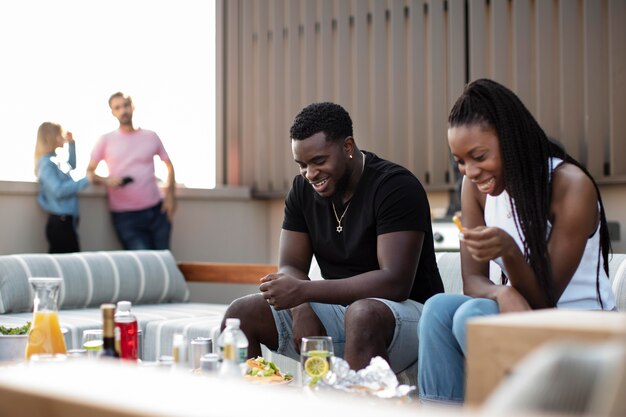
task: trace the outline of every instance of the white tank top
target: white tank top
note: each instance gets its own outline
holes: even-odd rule
[[[596,290],[596,275],[600,245],[600,222],[593,235],[587,241],[581,261],[570,282],[557,302],[557,308],[568,308],[594,310],[601,309]],[[523,239],[516,227],[512,214],[512,208],[508,194],[505,190],[498,196],[487,195],[485,205],[484,214],[485,224],[489,227],[497,227],[503,230],[513,237],[523,254]],[[601,254],[599,260],[600,264],[599,273],[599,292],[604,310],[611,310],[615,308],[615,300],[611,289],[609,280],[603,268],[604,264]],[[551,158],[551,163],[550,175],[563,161],[557,158]],[[501,257],[493,261],[498,264],[504,273],[508,275]],[[547,232],[549,236],[552,225],[547,221]]]

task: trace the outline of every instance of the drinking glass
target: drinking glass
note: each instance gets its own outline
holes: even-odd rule
[[[103,334],[102,329],[90,329],[83,331],[82,342],[83,349],[87,350],[87,358],[96,358],[100,355],[103,345]]]
[[[313,386],[323,379],[331,368],[331,358],[333,355],[333,345],[331,336],[313,336],[302,338],[301,347],[301,358],[302,380],[305,385]]]

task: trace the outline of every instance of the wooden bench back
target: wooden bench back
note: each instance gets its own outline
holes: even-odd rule
[[[201,262],[182,262],[177,264],[187,282],[225,283],[244,284],[259,284],[262,277],[266,275],[277,271],[277,265],[269,264],[245,264],[223,263]]]

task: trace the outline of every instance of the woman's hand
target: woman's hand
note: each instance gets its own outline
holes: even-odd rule
[[[495,227],[490,227],[480,226],[473,229],[464,229],[461,238],[473,259],[479,262],[487,262],[508,255],[518,247],[512,237],[502,229]]]

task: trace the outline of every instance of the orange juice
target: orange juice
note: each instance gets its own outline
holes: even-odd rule
[[[34,313],[33,324],[29,333],[28,342],[25,353],[27,361],[34,354],[66,354],[66,348],[65,341],[60,328],[57,311],[38,311]]]

